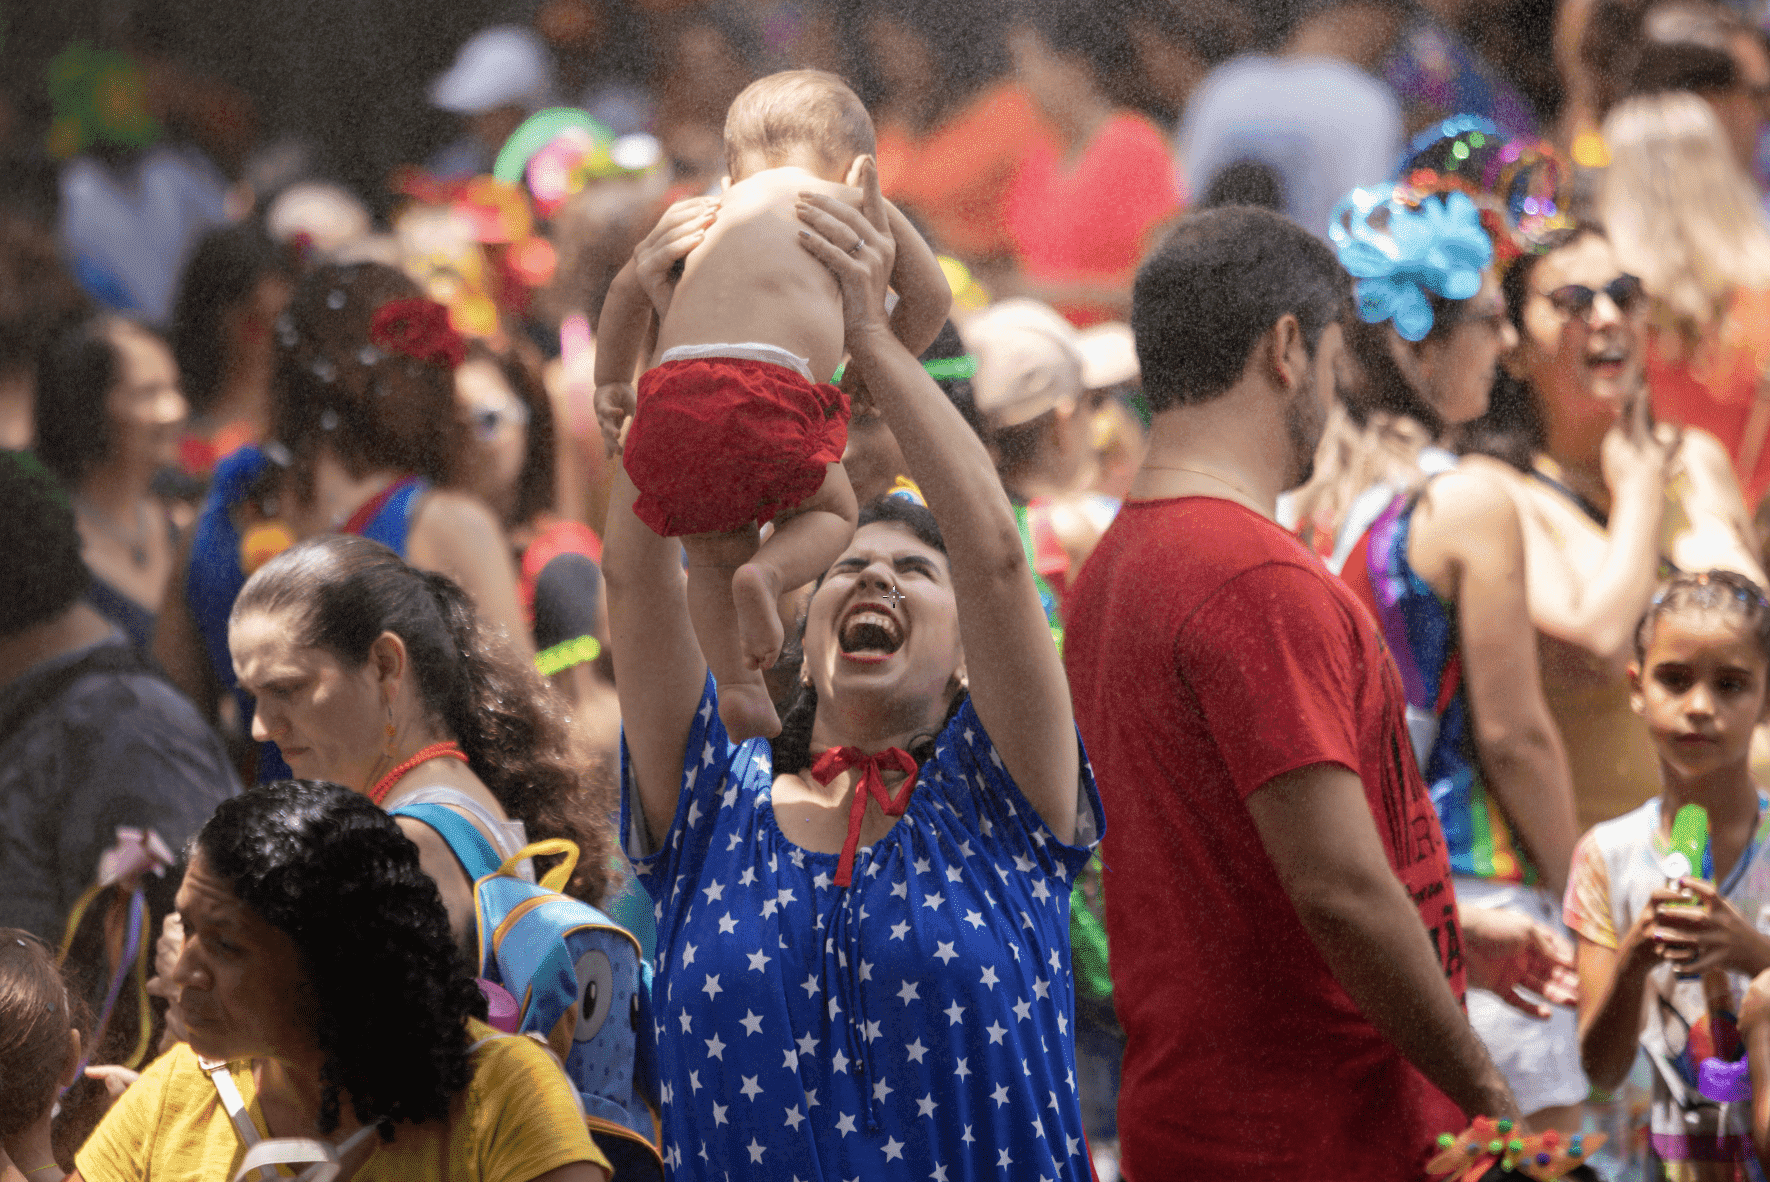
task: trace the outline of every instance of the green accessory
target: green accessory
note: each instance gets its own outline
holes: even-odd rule
[[[978,361],[975,355],[967,354],[957,357],[931,359],[922,363],[924,370],[936,379],[944,381],[967,380],[975,376],[978,368]],[[830,380],[831,384],[840,383],[845,373],[847,362],[843,362],[833,373]]]
[[[103,144],[129,148],[146,148],[160,138],[162,128],[147,108],[145,74],[130,56],[117,51],[96,49],[82,40],[71,43],[51,60],[48,70],[48,87],[53,118],[48,136],[48,150],[57,159],[66,160],[95,145]]]
[[[569,668],[595,661],[602,653],[602,646],[595,637],[586,635],[563,641],[539,652],[535,658],[536,669],[545,677],[550,677]]]
[[[1709,849],[1709,819],[1703,805],[1687,804],[1680,808],[1673,820],[1670,842],[1671,848],[1662,864],[1668,878],[1674,879],[1687,876],[1705,879],[1712,878],[1712,855]]]

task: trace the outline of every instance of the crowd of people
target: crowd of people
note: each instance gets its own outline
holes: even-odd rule
[[[459,134],[360,192],[324,172],[324,145],[243,145],[197,107],[231,91],[167,83],[167,45],[74,43],[54,62],[42,127],[4,110],[10,169],[0,184],[0,1179],[483,1178],[517,1182],[750,1177],[1016,1179],[1559,1177],[1721,1182],[1770,1170],[1770,26],[1754,6],[1711,0],[1568,0],[1548,14],[1509,0],[692,2],[554,0],[466,38],[427,94]]]

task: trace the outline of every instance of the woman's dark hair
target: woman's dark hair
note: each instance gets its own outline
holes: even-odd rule
[[[329,1133],[339,1125],[341,1095],[347,1094],[359,1122],[381,1122],[382,1140],[392,1140],[391,1123],[444,1119],[471,1077],[467,1017],[486,1017],[485,1001],[450,937],[448,917],[436,885],[420,866],[418,851],[391,817],[363,796],[333,783],[284,779],[255,787],[223,802],[191,842],[209,874],[228,882],[239,901],[292,940],[304,975],[314,1039],[324,1056],[319,1131]]]
[[[70,321],[90,314],[91,302],[68,271],[60,251],[51,216],[47,225],[12,209],[0,208],[0,375],[30,374],[44,348],[60,327]],[[1,169],[17,163],[0,155]],[[11,170],[5,173],[9,181],[15,178]]]
[[[1153,412],[1214,399],[1237,383],[1257,342],[1286,314],[1295,315],[1312,355],[1327,324],[1349,320],[1352,282],[1328,246],[1293,222],[1271,211],[1247,206],[1226,206],[1186,216],[1140,267],[1133,288],[1132,322],[1144,394]]]
[[[1502,460],[1521,471],[1529,471],[1547,443],[1543,412],[1535,391],[1526,380],[1512,375],[1503,363],[1498,368],[1487,412],[1463,427],[1456,447],[1460,454],[1485,454]],[[1507,314],[1522,343],[1527,339],[1524,318],[1534,272],[1546,257],[1587,237],[1605,238],[1603,227],[1591,222],[1583,222],[1545,235],[1536,250],[1517,259],[1501,276],[1501,289],[1505,299]]]
[[[38,1121],[54,1102],[61,1073],[67,1064],[70,1031],[76,1028],[73,994],[65,985],[49,950],[32,933],[0,926],[0,1138],[13,1136]]]
[[[1637,665],[1643,665],[1656,623],[1663,616],[1683,611],[1734,611],[1742,616],[1761,655],[1770,662],[1770,604],[1761,588],[1750,578],[1729,570],[1717,569],[1699,573],[1679,573],[1662,584],[1636,628],[1634,635],[1634,648]]]
[[[9,637],[58,616],[77,602],[88,590],[92,577],[82,558],[82,545],[74,513],[65,491],[30,453],[0,452],[0,552],[6,556],[0,567],[0,638]]]
[[[65,485],[74,486],[110,452],[113,442],[106,402],[107,396],[121,378],[121,357],[116,338],[120,332],[137,332],[158,341],[162,339],[151,328],[121,315],[106,312],[90,316],[72,324],[53,337],[38,358],[35,391],[35,454]]]
[[[1020,20],[1039,33],[1051,49],[1060,56],[1085,61],[1091,70],[1097,85],[1105,89],[1113,78],[1138,70],[1138,60],[1123,4],[1108,4],[1104,13],[1100,0],[1038,0],[1019,9]]]
[[[518,340],[503,354],[495,353],[481,342],[475,341],[469,345],[468,360],[484,360],[493,364],[528,413],[525,453],[507,526],[529,523],[554,504],[555,496],[555,424],[551,403],[540,374],[540,362],[526,342]]]
[[[370,326],[376,312],[388,303],[422,295],[416,284],[401,271],[378,263],[324,264],[302,278],[277,328],[277,357],[271,392],[270,437],[287,453],[296,499],[306,501],[312,494],[313,466],[323,443],[356,478],[377,471],[409,472],[443,486],[452,482],[467,453],[467,424],[456,399],[453,372],[448,366],[381,349],[370,341]]]
[[[246,582],[232,608],[231,621],[255,612],[281,615],[301,646],[326,650],[351,669],[368,662],[372,643],[385,631],[398,636],[405,646],[422,704],[466,753],[470,766],[512,818],[522,821],[531,841],[560,836],[577,844],[580,856],[567,892],[596,905],[610,881],[615,844],[607,818],[612,810],[612,786],[599,765],[587,770],[571,755],[566,713],[558,693],[484,628],[463,588],[445,575],[417,570],[380,542],[340,533],[309,539],[275,557]]]
[[[1006,45],[1007,6],[984,0],[899,0],[887,7],[847,0],[845,6],[854,8],[861,20],[886,20],[908,29],[927,44],[934,71],[924,84],[936,97],[927,112],[927,124],[916,131],[931,131],[991,82],[1007,74],[1011,64]]]
[[[955,377],[935,376],[934,380],[966,423],[979,438],[986,438],[986,426],[977,408],[973,379],[969,377]],[[952,320],[948,319],[943,325],[935,339],[921,355],[920,360],[925,363],[969,356],[969,351]]]
[[[798,693],[782,716],[782,731],[771,743],[774,771],[779,774],[794,774],[811,765],[810,741],[818,703],[815,686],[802,680]],[[882,523],[904,528],[923,544],[946,555],[947,548],[938,523],[931,511],[916,502],[897,495],[887,495],[876,499],[860,509],[856,529]],[[938,734],[956,713],[967,695],[962,689],[955,697],[941,725],[932,732],[918,736],[909,746],[908,752],[919,765],[932,758]],[[793,646],[796,651],[792,656],[802,661],[806,618],[801,618]],[[823,579],[821,575],[813,589],[821,587]]]
[[[1421,424],[1436,440],[1446,428],[1442,416],[1405,377],[1392,354],[1393,326],[1387,321],[1371,325],[1358,317],[1348,317],[1344,329],[1346,347],[1359,368],[1360,379],[1338,391],[1351,419],[1363,427],[1375,412],[1409,419]],[[1462,322],[1468,306],[1467,300],[1451,300],[1428,291],[1427,298],[1433,313],[1433,322],[1424,340],[1441,340]]]
[[[229,358],[222,320],[231,309],[252,297],[262,279],[273,276],[294,277],[288,259],[258,222],[250,220],[212,230],[201,239],[183,270],[173,311],[170,341],[193,416],[203,414],[212,406],[220,392]]]

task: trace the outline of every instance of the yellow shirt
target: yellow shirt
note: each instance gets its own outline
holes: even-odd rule
[[[566,1078],[547,1050],[527,1037],[498,1038],[473,1053],[473,1075],[465,1092],[456,1098],[449,1121],[395,1125],[395,1139],[387,1144],[370,1134],[375,1149],[354,1176],[354,1182],[407,1182],[418,1178],[471,1182],[526,1182],[569,1163],[586,1161],[611,1170],[580,1117]],[[230,1182],[247,1152],[213,1084],[186,1043],[161,1055],[118,1101],[75,1158],[80,1175],[89,1182],[151,1179],[155,1182]],[[261,1135],[266,1135],[249,1060],[230,1062],[228,1068]],[[497,1033],[484,1024],[469,1019],[469,1038],[476,1041]]]

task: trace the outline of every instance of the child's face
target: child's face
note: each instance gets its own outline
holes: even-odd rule
[[[1748,622],[1741,613],[1729,610],[1686,609],[1667,613],[1655,621],[1642,668],[1631,668],[1632,703],[1649,728],[1663,761],[1685,775],[1696,775],[1742,761],[1748,757],[1753,728],[1765,713],[1766,661],[1754,640]]]

